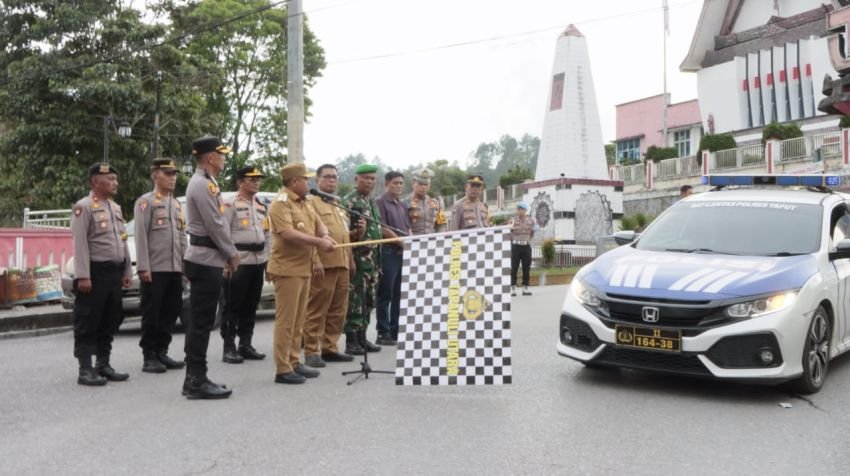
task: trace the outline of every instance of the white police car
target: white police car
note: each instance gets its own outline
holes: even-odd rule
[[[850,196],[828,190],[841,182],[837,176],[767,176],[705,176],[704,182],[717,187],[710,192],[692,195],[667,209],[640,235],[621,231],[616,238],[631,242],[597,258],[578,272],[567,294],[560,319],[558,353],[590,365],[643,369],[705,377],[775,383],[792,381],[797,391],[814,394],[823,386],[830,360],[850,349]]]

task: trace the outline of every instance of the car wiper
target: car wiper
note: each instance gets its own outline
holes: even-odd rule
[[[738,255],[735,253],[714,250],[707,248],[680,249],[668,248],[664,251],[687,253],[700,253],[715,254],[734,255]]]
[[[782,257],[797,256],[802,255],[807,253],[787,252],[776,252],[778,253],[773,253],[764,255],[764,256],[773,257]]]

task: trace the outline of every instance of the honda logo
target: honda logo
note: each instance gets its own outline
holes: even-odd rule
[[[659,321],[660,316],[660,312],[659,308],[653,307],[643,307],[642,312],[642,317],[643,321],[650,323],[655,323]]]

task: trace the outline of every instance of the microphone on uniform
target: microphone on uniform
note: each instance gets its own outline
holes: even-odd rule
[[[329,193],[323,192],[314,188],[309,189],[309,194],[317,196],[321,198],[326,201],[342,201],[340,197]]]

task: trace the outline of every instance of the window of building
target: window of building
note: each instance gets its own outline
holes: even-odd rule
[[[678,157],[690,157],[690,129],[685,130],[677,131],[674,132],[674,146],[678,153]]]
[[[640,160],[640,138],[636,138],[617,142],[617,155],[616,159],[617,163],[629,162],[630,161]]]

